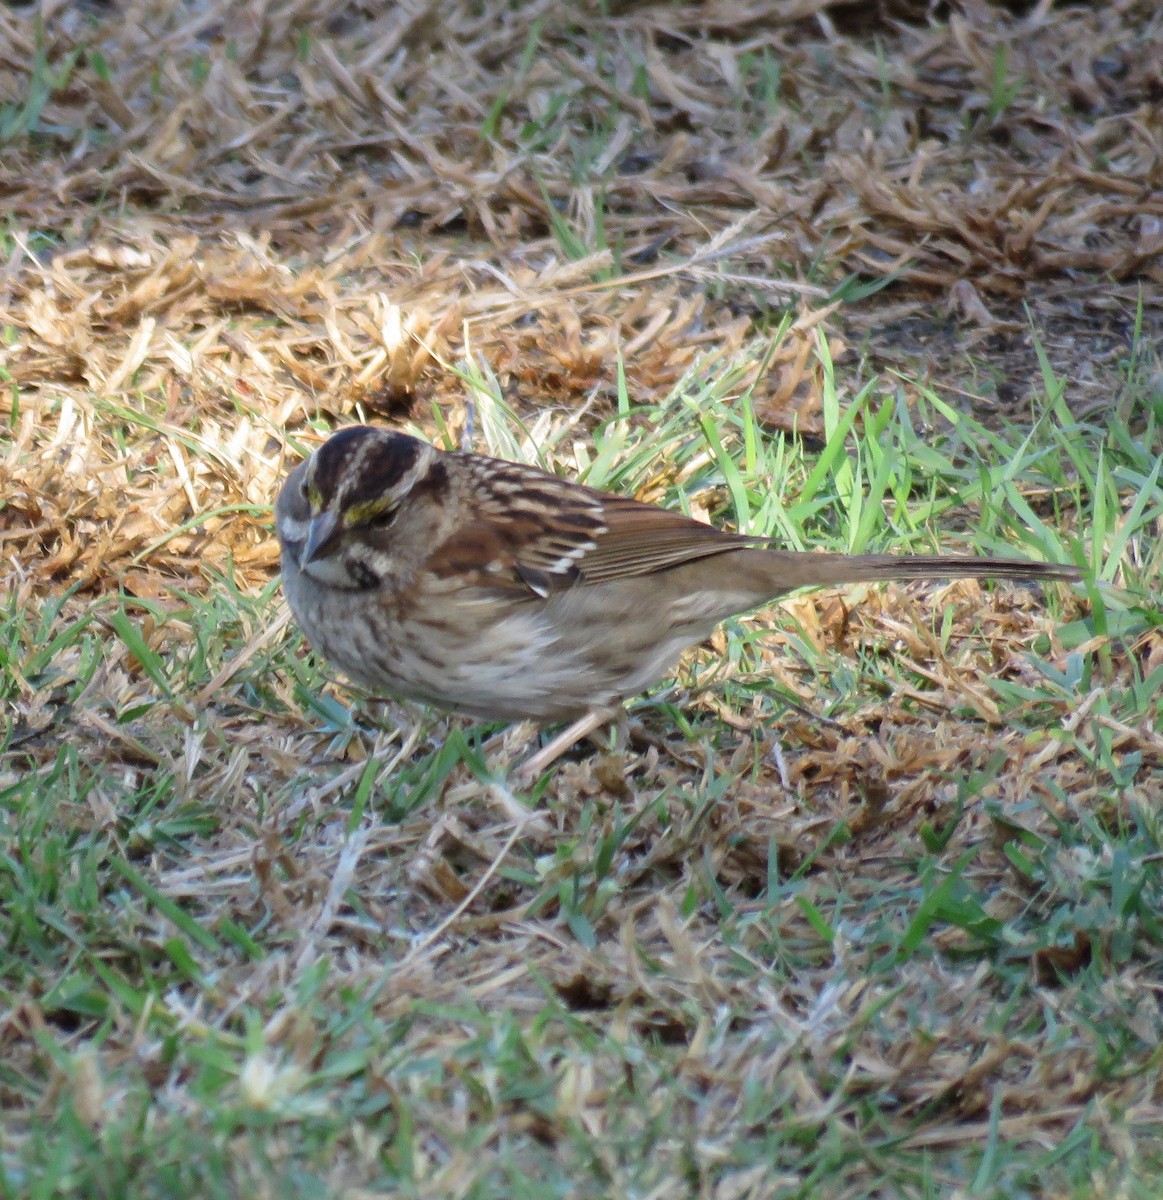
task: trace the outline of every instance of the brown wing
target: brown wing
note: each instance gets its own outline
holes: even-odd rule
[[[580,582],[603,583],[626,577],[646,574],[747,545],[769,545],[766,539],[729,534],[658,506],[604,493],[521,464],[466,455],[456,456],[465,469],[465,501],[474,511],[475,519],[460,526],[434,556],[433,568],[441,574],[471,570],[480,585],[524,589],[543,596]]]
[[[745,546],[769,545],[768,539],[728,533],[667,509],[620,497],[606,497],[603,510],[608,525],[592,549],[586,553],[578,566],[586,581],[594,583],[607,582],[622,577],[646,574]]]

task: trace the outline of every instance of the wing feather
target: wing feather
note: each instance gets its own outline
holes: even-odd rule
[[[474,572],[477,585],[546,596],[582,582],[597,584],[659,571],[744,546],[769,546],[768,539],[727,533],[675,512],[628,498],[610,495],[522,464],[464,457],[460,459],[469,470],[475,519],[460,526],[434,554],[431,566],[439,573],[464,572],[469,563],[488,563]]]

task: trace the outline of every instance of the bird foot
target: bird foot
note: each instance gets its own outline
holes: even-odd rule
[[[619,708],[615,713],[605,710],[597,710],[587,714],[573,723],[519,765],[513,773],[513,782],[520,787],[529,786],[551,765],[584,738],[590,736],[607,723],[614,723],[617,727],[616,745],[625,741],[626,714],[624,709]]]

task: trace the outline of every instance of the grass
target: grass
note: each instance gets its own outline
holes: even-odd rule
[[[213,0],[192,10],[141,0],[122,12],[0,13],[0,178],[6,198],[0,278],[0,578],[0,1198],[499,1197],[1158,1197],[1162,1175],[1163,659],[1158,281],[1150,276],[1154,151],[1138,118],[1153,86],[1121,48],[1161,44],[1153,6],[883,19],[834,8],[819,22],[671,4],[665,29],[633,5],[563,25],[550,7],[446,4],[418,22],[400,6],[279,8],[246,26]],[[956,585],[865,587],[808,595],[730,621],[633,709],[646,738],[622,758],[587,746],[517,795],[507,780],[528,736],[361,695],[335,679],[283,619],[268,505],[288,465],[333,428],[358,418],[408,427],[442,445],[499,453],[804,548],[1026,554],[1085,566],[1081,588]]]
[[[750,388],[770,350],[760,343],[733,363],[695,370],[658,406],[634,406],[620,377],[615,412],[584,439],[562,418],[525,430],[470,367],[483,447],[543,457],[592,481],[812,546],[1028,550],[1073,555],[1120,582],[1038,602],[1015,589],[872,594],[847,616],[846,652],[820,643],[828,601],[795,599],[780,635],[768,614],[736,621],[639,712],[676,753],[640,764],[621,800],[603,788],[601,762],[566,764],[541,784],[541,803],[556,832],[519,834],[477,904],[431,944],[424,932],[497,854],[501,829],[484,799],[498,765],[477,728],[351,700],[285,637],[239,667],[207,709],[191,699],[274,620],[277,589],[240,590],[227,575],[162,605],[124,596],[81,608],[67,595],[32,605],[14,592],[1,631],[8,701],[27,715],[8,729],[3,794],[4,987],[25,1047],[1,1069],[9,1113],[2,1165],[5,1195],[326,1195],[353,1185],[390,1194],[592,1195],[733,1186],[748,1194],[859,1194],[870,1169],[897,1195],[1087,1194],[1096,1183],[1144,1196],[1157,1133],[1151,1101],[1162,1039],[1153,989],[1162,945],[1156,679],[1123,645],[1152,637],[1153,531],[1163,493],[1147,445],[1083,424],[1044,420],[1023,434],[992,431],[923,392],[908,406],[890,380],[871,378],[832,417],[831,440],[818,455],[756,423]],[[850,724],[842,738],[785,712],[788,692]],[[794,774],[782,789],[771,754],[781,742]]]

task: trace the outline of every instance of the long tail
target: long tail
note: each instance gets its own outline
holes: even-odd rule
[[[869,580],[899,580],[951,578],[999,578],[1042,581],[1057,580],[1067,582],[1081,580],[1082,572],[1074,566],[1002,557],[864,555],[849,555],[834,553],[802,553],[774,550],[764,551],[768,579],[777,582],[780,593],[803,587],[834,585]]]

